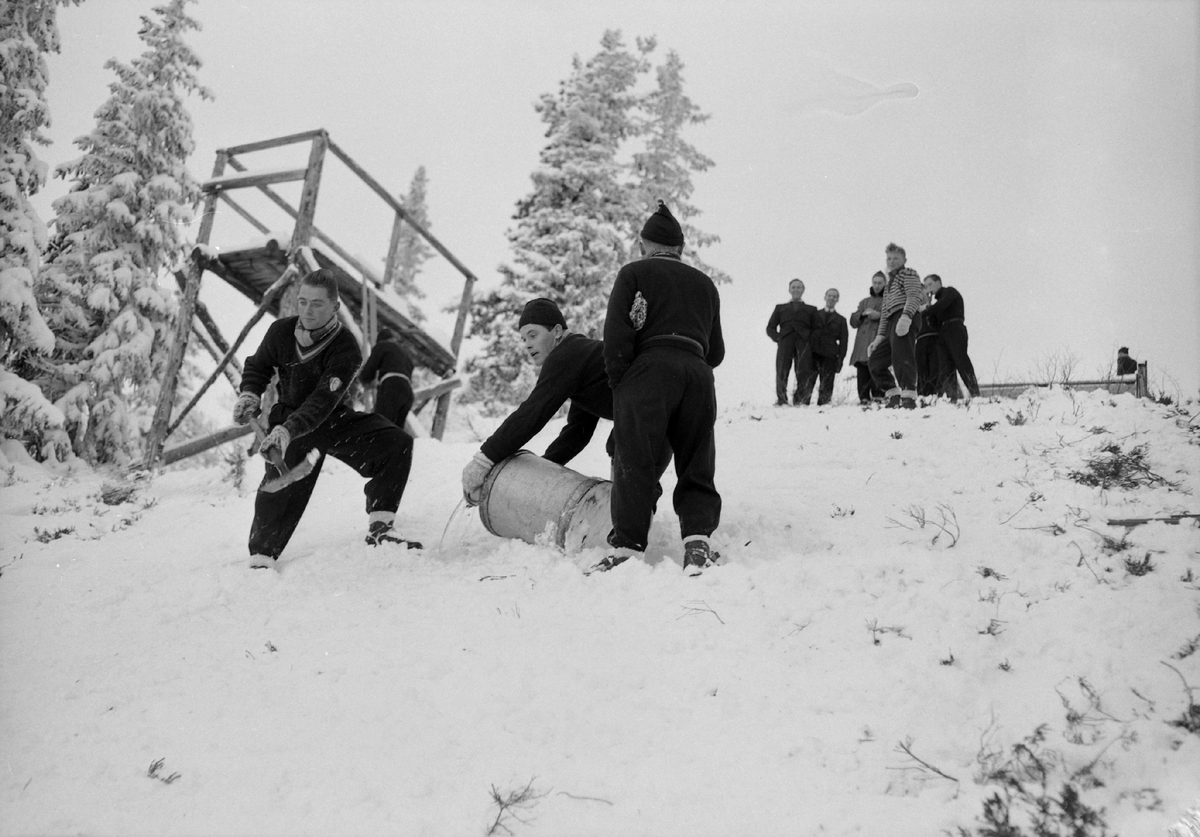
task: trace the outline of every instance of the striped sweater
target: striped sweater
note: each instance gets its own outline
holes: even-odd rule
[[[898,317],[904,313],[911,318],[915,317],[924,298],[924,291],[919,274],[908,266],[903,266],[889,273],[888,283],[885,287],[877,335],[885,334],[889,322],[893,316]]]

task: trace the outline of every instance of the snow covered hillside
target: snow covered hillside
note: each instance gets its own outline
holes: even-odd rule
[[[564,556],[550,548],[494,539],[459,502],[459,471],[479,444],[465,424],[445,444],[421,439],[397,528],[427,545],[414,553],[365,547],[360,478],[330,461],[279,572],[247,570],[245,546],[259,464],[239,492],[223,468],[171,469],[125,496],[101,473],[50,474],[6,442],[0,511],[0,834],[861,835],[896,837],[982,831],[986,801],[1008,802],[1008,817],[1026,833],[1038,798],[1096,814],[1117,835],[1189,834],[1182,821],[1200,806],[1200,546],[1196,521],[1111,527],[1107,521],[1200,511],[1200,420],[1133,396],[1052,391],[1008,401],[902,411],[726,405],[718,425],[718,483],[726,504],[716,543],[724,559],[698,579],[682,575],[675,517],[662,502],[649,559],[584,578],[601,552]],[[574,468],[605,476],[604,427]],[[560,425],[554,423],[530,447],[540,453]],[[1085,485],[1126,476],[1132,487]]]

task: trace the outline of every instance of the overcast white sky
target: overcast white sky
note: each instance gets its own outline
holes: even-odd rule
[[[1200,387],[1200,285],[1196,239],[1200,224],[1197,171],[1199,5],[1191,0],[1000,2],[675,2],[468,2],[464,0],[203,0],[190,8],[205,28],[189,40],[205,63],[200,75],[216,101],[191,101],[198,150],[190,165],[198,179],[209,177],[216,149],[320,127],[387,187],[403,193],[419,164],[429,170],[432,231],[489,286],[510,254],[505,236],[516,201],[525,195],[545,137],[533,103],[568,74],[572,55],[593,55],[605,28],[659,39],[658,56],[674,48],[685,63],[686,92],[713,118],[688,138],[717,164],[695,180],[700,227],[723,238],[705,257],[735,277],[721,292],[731,353],[717,380],[723,402],[772,398],[772,346],[763,332],[773,305],[786,300],[788,279],[802,277],[815,305],[828,287],[840,288],[845,315],[862,298],[890,240],[906,246],[912,268],[939,275],[965,295],[972,356],[981,379],[1024,377],[1043,357],[1071,351],[1087,377],[1108,366],[1120,344],[1149,362],[1153,383],[1168,373],[1188,396]],[[101,66],[111,56],[127,62],[141,51],[138,16],[149,13],[150,0],[90,0],[59,12],[63,51],[49,62],[53,144],[41,154],[53,166],[76,155],[70,140],[88,131],[113,75]],[[382,203],[332,176],[319,198],[317,224],[355,252],[381,266],[391,222]],[[457,300],[462,285],[452,267],[431,261],[424,279],[427,312]],[[213,243],[229,247],[252,234],[220,209]],[[234,321],[245,317],[209,276],[202,295]],[[306,161],[306,147],[285,158],[246,156],[251,167]],[[55,180],[37,201],[44,218],[65,184]],[[434,314],[447,333],[451,320]]]

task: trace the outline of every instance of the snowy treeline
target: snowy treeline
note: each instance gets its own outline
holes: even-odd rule
[[[157,395],[166,342],[171,339],[176,304],[170,272],[179,265],[190,243],[189,231],[200,196],[199,184],[185,168],[193,147],[193,125],[183,102],[187,95],[211,96],[195,76],[201,62],[183,39],[200,25],[185,12],[189,0],[171,0],[143,18],[139,35],[147,49],[129,64],[112,59],[104,65],[115,73],[108,100],[97,109],[95,130],[75,141],[83,155],[58,167],[55,174],[72,182],[71,192],[54,203],[53,233],[49,236],[27,200],[44,182],[45,167],[31,151],[48,122],[44,52],[58,47],[54,2],[6,3],[3,35],[4,77],[24,80],[2,88],[4,114],[0,217],[0,317],[14,337],[6,347],[0,387],[5,403],[3,434],[23,439],[46,457],[78,454],[93,462],[127,462],[136,457]]]
[[[48,83],[45,53],[58,51],[57,0],[34,2],[7,2],[0,5],[0,359],[0,435],[28,435],[42,442],[49,454],[61,441],[62,415],[37,388],[9,370],[31,356],[51,354],[56,340],[38,307],[34,294],[35,277],[41,265],[41,253],[47,243],[47,228],[29,200],[45,183],[47,166],[36,154],[35,146],[49,144],[43,132],[51,124],[45,94]]]
[[[636,254],[637,232],[660,198],[683,225],[688,243],[688,260],[722,282],[730,277],[698,260],[695,249],[716,242],[718,237],[699,231],[692,222],[700,211],[689,202],[693,189],[690,175],[707,169],[714,163],[682,138],[683,127],[708,119],[683,92],[683,63],[672,50],[655,72],[656,87],[639,93],[638,81],[652,70],[650,56],[656,47],[655,39],[637,39],[634,49],[627,48],[619,31],[605,32],[599,52],[586,61],[574,58],[571,73],[554,94],[544,94],[536,107],[546,125],[547,142],[540,154],[531,192],[517,203],[514,227],[507,232],[514,263],[501,265],[502,286],[472,302],[470,335],[482,339],[487,348],[466,365],[472,377],[466,398],[495,407],[521,399],[537,376],[527,360],[514,328],[522,305],[532,297],[549,297],[560,304],[572,331],[598,338],[602,328],[609,287],[619,267]]]

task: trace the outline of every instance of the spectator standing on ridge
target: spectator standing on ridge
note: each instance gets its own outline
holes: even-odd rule
[[[565,318],[558,306],[550,299],[538,298],[526,303],[519,319],[518,329],[530,358],[539,369],[538,379],[529,395],[499,426],[463,470],[462,479],[464,496],[469,504],[478,504],[484,480],[495,464],[513,455],[535,436],[569,399],[570,405],[564,426],[555,440],[547,448],[542,458],[563,466],[586,448],[600,419],[613,419],[613,396],[605,369],[601,341],[568,332]],[[670,446],[663,446],[656,465],[656,480],[664,472],[671,459]],[[610,435],[609,454],[613,453]]]
[[[1127,347],[1121,347],[1118,351],[1117,358],[1116,375],[1123,375],[1136,374],[1138,369],[1137,361],[1130,356],[1129,351]]]
[[[913,269],[905,266],[906,254],[904,248],[890,242],[885,251],[888,270],[888,279],[884,291],[878,333],[868,349],[869,367],[874,381],[885,393],[888,408],[915,409],[917,384],[915,354],[916,330],[912,328],[914,318],[919,317],[919,308],[925,297],[920,277]]]
[[[938,341],[939,329],[938,319],[927,309],[934,299],[927,288],[921,309],[920,326],[917,337],[915,349],[918,394],[926,399],[942,394],[944,383],[941,360],[942,350]]]
[[[403,430],[414,401],[414,394],[411,380],[414,368],[413,362],[401,345],[395,332],[387,327],[379,329],[376,343],[359,374],[360,381],[365,384],[376,383],[375,399],[373,412],[382,416]]]
[[[609,384],[613,387],[615,454],[611,508],[614,527],[608,541],[615,551],[595,566],[599,571],[609,569],[646,550],[656,494],[658,455],[667,442],[673,451],[677,484],[673,497],[684,547],[684,571],[696,576],[714,560],[709,538],[720,522],[721,498],[715,486],[715,445],[716,399],[713,372],[725,355],[717,287],[705,273],[681,261],[684,239],[683,230],[662,201],[645,223],[638,243],[644,257],[620,268],[610,296],[604,330],[603,353]]]
[[[868,349],[877,334],[883,292],[887,279],[886,275],[881,271],[875,273],[871,280],[869,295],[861,300],[856,311],[850,316],[849,325],[856,329],[855,342],[848,362],[857,369],[857,388],[860,404],[867,405],[873,399],[883,398],[883,391],[876,386],[871,376],[868,364]]]
[[[278,374],[278,400],[269,413],[267,433],[260,446],[264,457],[277,448],[287,469],[295,468],[315,449],[320,452],[309,475],[275,492],[257,491],[249,540],[250,568],[271,568],[288,543],[305,510],[326,455],[332,455],[369,479],[365,487],[369,545],[392,543],[419,549],[421,544],[397,537],[393,532],[394,520],[408,480],[412,459],[412,437],[380,415],[361,413],[346,406],[343,399],[363,360],[357,342],[335,316],[340,303],[336,278],[332,272],[321,268],[301,278],[297,300],[299,315],[281,318],[272,324],[257,351],[245,361],[240,396],[233,410],[233,421],[241,426],[250,423],[259,413],[261,396],[274,375]],[[268,461],[264,483],[281,475]]]
[[[794,369],[796,385],[792,403],[798,405],[805,386],[811,394],[813,374],[813,365],[811,345],[812,332],[815,325],[816,308],[802,301],[805,290],[805,283],[797,278],[789,282],[790,301],[776,306],[769,320],[766,331],[769,338],[777,344],[776,361],[776,406],[788,405],[787,390],[789,370]]]
[[[841,371],[848,349],[848,327],[846,319],[834,309],[840,298],[839,290],[830,288],[825,294],[825,307],[816,313],[812,341],[812,352],[814,372],[800,398],[803,404],[810,403],[814,377],[819,377],[818,407],[831,402],[836,374]]]
[[[942,390],[947,393],[952,401],[957,402],[960,394],[958,380],[960,375],[971,398],[978,397],[980,392],[975,372],[967,351],[968,343],[968,333],[964,323],[965,309],[961,294],[954,287],[944,286],[938,274],[929,274],[923,282],[934,300],[926,311],[936,317],[939,325],[939,344],[942,348],[941,365],[944,382]]]

